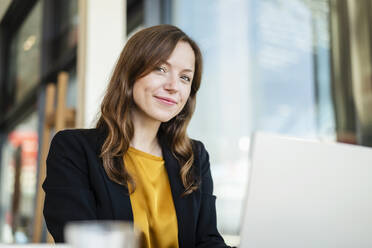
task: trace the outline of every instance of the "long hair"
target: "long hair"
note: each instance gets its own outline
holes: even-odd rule
[[[158,135],[160,134],[164,138],[180,165],[180,177],[185,189],[183,195],[190,194],[198,188],[198,180],[193,173],[194,154],[192,147],[192,143],[186,132],[189,123],[193,114],[196,103],[196,94],[200,86],[202,71],[202,56],[198,45],[180,29],[171,25],[159,25],[144,29],[134,34],[127,42],[120,55],[112,75],[101,106],[101,114],[95,128],[107,130],[107,136],[102,146],[100,157],[103,159],[103,166],[109,178],[115,182],[126,187],[131,186],[132,192],[135,190],[135,182],[123,164],[123,156],[127,151],[134,134],[134,128],[130,113],[135,105],[133,98],[133,86],[136,80],[148,74],[163,62],[167,60],[179,41],[187,42],[193,49],[195,56],[195,66],[190,95],[184,107],[179,114],[167,122],[161,123]]]

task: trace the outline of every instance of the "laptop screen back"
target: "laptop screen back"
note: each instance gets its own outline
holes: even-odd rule
[[[254,135],[251,153],[252,164],[241,232],[241,248],[304,248],[308,247],[317,248],[348,247],[357,248],[372,247],[372,149],[353,145],[315,142],[260,133]]]

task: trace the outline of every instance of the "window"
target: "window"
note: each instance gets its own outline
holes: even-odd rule
[[[219,230],[225,235],[238,235],[244,199],[248,180],[249,162],[248,157],[251,133],[258,130],[300,137],[335,139],[332,96],[330,89],[330,78],[328,10],[328,2],[324,0],[309,1],[295,0],[291,1],[281,0],[239,0],[235,1],[213,0],[200,1],[194,0],[175,0],[172,7],[172,23],[180,27],[200,45],[204,56],[204,70],[201,88],[198,94],[196,111],[190,125],[190,136],[202,140],[210,154],[212,174],[214,178],[218,217]]]
[[[42,11],[43,1],[38,1],[33,8],[17,31],[13,36],[10,43],[9,65],[8,78],[8,85],[14,86],[9,88],[13,92],[8,92],[8,94],[13,95],[15,104],[21,102],[30,91],[32,89],[40,82],[41,64],[41,44],[42,22]]]
[[[0,184],[1,188],[1,197],[0,236],[0,242],[11,243],[23,243],[30,242],[32,233],[32,226],[34,214],[34,203],[36,195],[37,171],[38,137],[37,129],[38,127],[38,119],[37,112],[34,112],[26,118],[11,131],[7,135],[7,139],[2,147],[1,176]]]

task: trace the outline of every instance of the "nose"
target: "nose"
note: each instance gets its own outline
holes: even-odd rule
[[[165,89],[170,92],[177,92],[178,90],[178,78],[176,74],[174,73],[169,73],[166,79],[166,81],[164,85],[164,89]]]

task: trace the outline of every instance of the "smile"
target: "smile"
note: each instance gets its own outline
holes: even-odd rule
[[[173,105],[177,104],[177,102],[175,100],[168,98],[163,97],[155,96],[156,99],[165,104],[168,105],[172,106]]]

